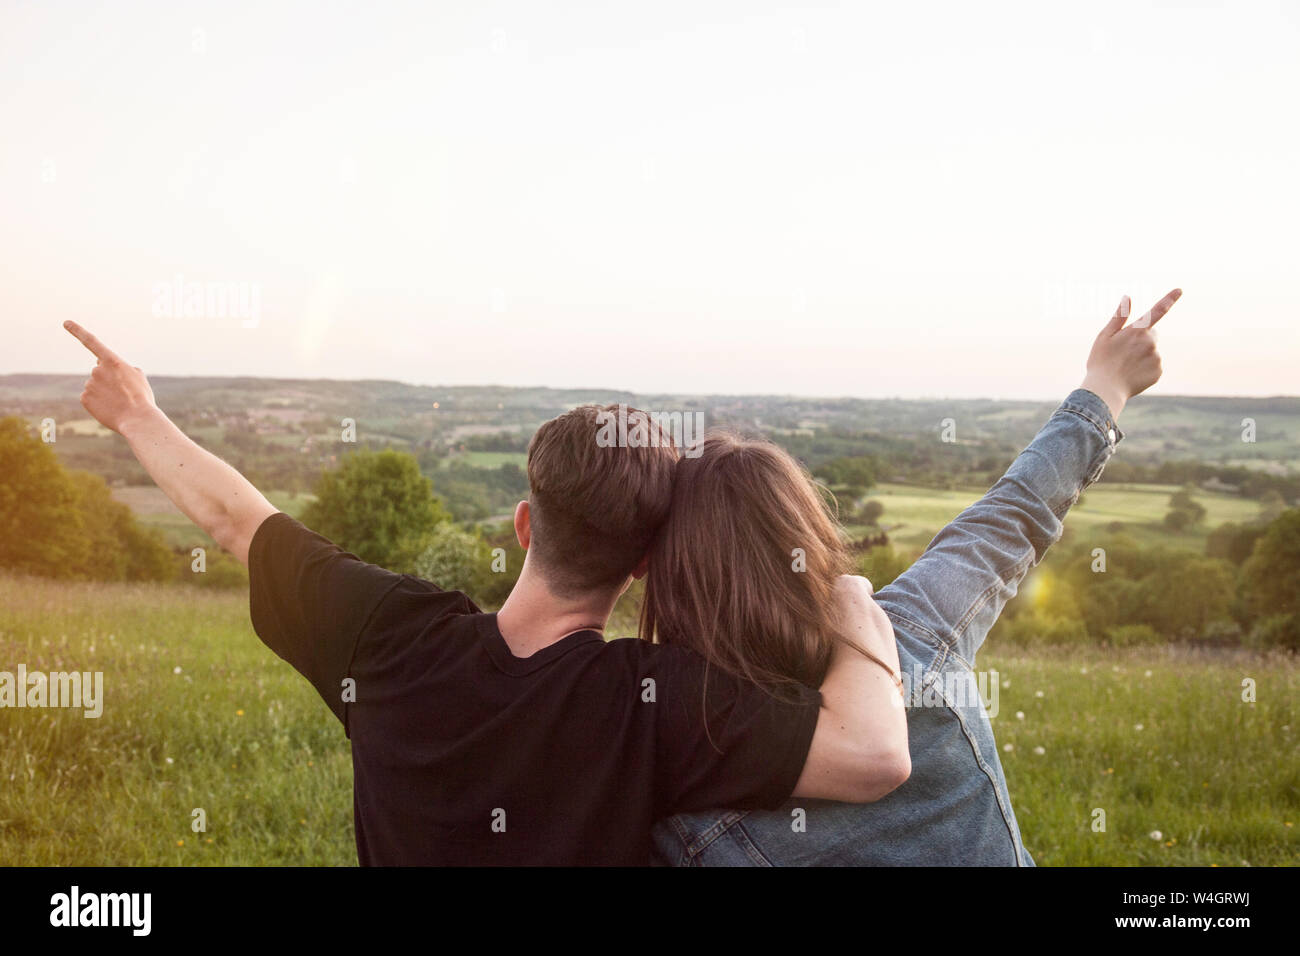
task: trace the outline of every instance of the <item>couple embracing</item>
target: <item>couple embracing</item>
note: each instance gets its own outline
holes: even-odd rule
[[[498,613],[482,613],[470,596],[363,562],[276,509],[238,472],[191,441],[157,407],[145,375],[75,323],[66,326],[99,358],[81,401],[102,424],[119,432],[157,483],[186,514],[249,567],[251,620],[261,640],[311,682],[352,740],[357,858],[371,865],[1033,865],[1017,826],[988,716],[975,693],[953,693],[975,682],[976,657],[987,633],[1027,572],[1059,537],[1066,512],[1101,472],[1123,436],[1116,422],[1127,400],[1154,384],[1162,373],[1152,327],[1179,297],[1177,289],[1130,326],[1127,296],[1094,342],[1085,376],[991,490],[943,529],[906,573],[881,590],[853,573],[844,537],[805,470],[776,445],[712,431],[682,450],[656,432],[644,443],[597,440],[615,407],[582,406],[544,423],[528,451],[529,497],[516,508],[513,525],[527,555],[516,586]],[[605,622],[633,579],[645,578],[639,637],[605,640]],[[629,428],[657,429],[661,423],[632,409]]]

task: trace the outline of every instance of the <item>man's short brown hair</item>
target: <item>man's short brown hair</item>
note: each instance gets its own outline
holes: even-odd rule
[[[659,429],[645,412],[625,406],[582,405],[541,425],[528,448],[527,470],[530,489],[531,553],[550,588],[559,595],[570,596],[620,584],[639,564],[669,512],[677,450],[666,430]],[[611,434],[622,435],[639,429],[639,437],[653,436],[650,442],[608,441]],[[610,429],[611,420],[625,415],[626,431]]]

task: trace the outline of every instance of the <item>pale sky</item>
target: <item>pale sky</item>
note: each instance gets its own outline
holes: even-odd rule
[[[4,3],[0,18],[0,372],[83,372],[90,363],[59,323],[74,317],[151,374],[385,378],[417,383],[600,386],[646,392],[1055,398],[1080,380],[1089,342],[1126,291],[1140,312],[1175,285],[1186,294],[1161,325],[1166,374],[1155,393],[1266,395],[1300,393],[1299,215],[1300,3],[997,4],[688,2],[600,3]],[[258,319],[165,313],[158,287],[176,278],[248,294]]]

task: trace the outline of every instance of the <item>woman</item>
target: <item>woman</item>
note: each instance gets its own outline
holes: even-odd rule
[[[897,695],[902,691],[897,650],[886,615],[870,600],[871,587],[865,578],[849,574],[852,564],[842,536],[811,479],[786,452],[769,442],[748,440],[726,432],[712,432],[677,465],[671,515],[652,546],[641,618],[641,638],[688,646],[716,666],[758,684],[779,697],[790,697],[796,683],[819,688],[837,643],[875,660],[889,677],[876,686],[881,695]],[[871,615],[884,624],[868,637],[865,646],[850,638],[861,615]]]
[[[1032,865],[1012,808],[992,726],[999,684],[996,671],[982,675],[991,699],[986,710],[976,659],[989,630],[1030,569],[1061,536],[1065,514],[1100,475],[1123,435],[1116,420],[1128,400],[1158,381],[1162,368],[1151,329],[1182,295],[1176,289],[1126,329],[1131,303],[1127,296],[1093,343],[1085,375],[994,487],[940,531],[907,572],[869,599],[866,612],[888,617],[891,648],[868,645],[867,650],[895,675],[901,659],[909,684],[906,696],[910,775],[906,782],[874,802],[853,804],[795,799],[776,811],[745,813],[724,809],[674,816],[655,825],[656,862],[683,865],[845,864],[852,865]],[[652,550],[641,636],[691,646],[710,661],[781,693],[800,683],[818,686],[830,655],[843,653],[843,634],[862,606],[863,579],[841,577],[848,565],[843,545],[810,480],[786,454],[768,444],[710,435],[697,456],[678,461],[671,515]]]

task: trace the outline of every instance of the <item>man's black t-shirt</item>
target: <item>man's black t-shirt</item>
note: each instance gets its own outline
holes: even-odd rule
[[[722,807],[772,809],[788,799],[802,770],[819,714],[820,694],[808,688],[800,704],[782,703],[759,688],[717,670],[689,650],[631,639],[605,642],[595,630],[575,633],[525,659],[513,656],[492,615],[483,613],[464,595],[363,562],[284,514],[273,514],[257,529],[249,553],[251,619],[262,641],[311,681],[352,739],[356,841],[362,865],[594,864],[641,865],[649,862],[652,823],[673,813]]]

